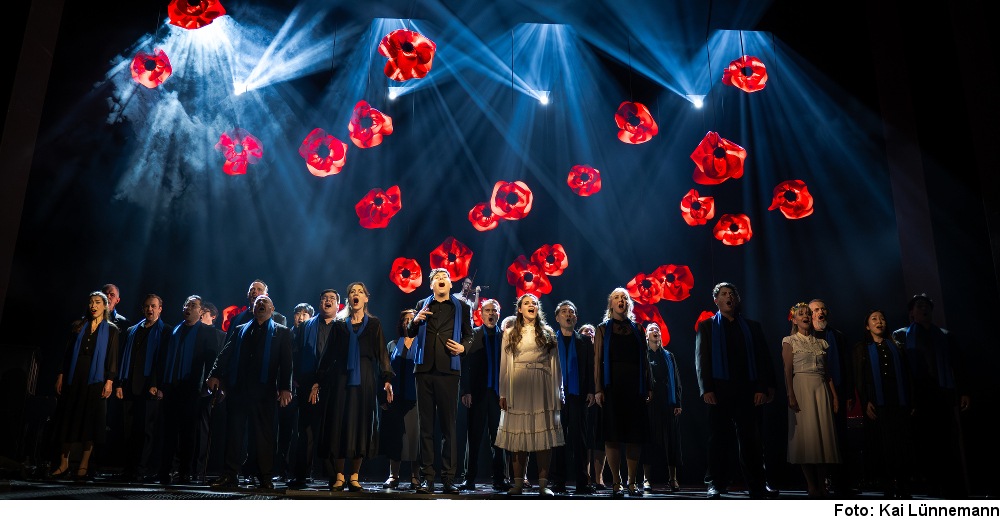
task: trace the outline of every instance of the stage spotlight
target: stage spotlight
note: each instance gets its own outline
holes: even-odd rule
[[[548,105],[550,102],[550,90],[538,90],[528,89],[527,91],[530,95],[538,100],[540,104],[544,105]]]
[[[689,94],[684,96],[692,103],[695,108],[699,109],[704,106],[704,101],[705,95],[697,95]]]
[[[239,96],[247,92],[248,90],[248,84],[243,82],[234,82],[233,86],[234,90],[234,95]]]
[[[400,87],[388,86],[388,100],[395,100],[407,90],[405,87]]]

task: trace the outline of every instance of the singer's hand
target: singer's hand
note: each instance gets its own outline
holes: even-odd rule
[[[420,310],[416,316],[415,316],[413,321],[418,322],[422,322],[426,321],[426,317],[434,314],[425,307]]]

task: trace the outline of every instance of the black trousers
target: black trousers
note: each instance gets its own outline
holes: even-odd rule
[[[753,394],[728,396],[715,405],[708,405],[708,464],[705,478],[705,482],[721,489],[727,488],[730,482],[728,472],[729,462],[726,455],[730,452],[728,444],[731,440],[734,428],[738,444],[740,464],[751,493],[760,492],[765,489],[765,476],[762,439],[759,428],[758,412],[753,403]]]
[[[488,440],[492,463],[492,482],[496,484],[507,480],[506,469],[505,450],[495,446],[500,417],[499,397],[493,390],[488,389],[478,395],[474,395],[471,405],[468,410],[468,448],[467,452],[468,468],[465,481],[474,483],[478,477],[479,467],[479,456],[484,438]]]
[[[566,444],[562,446],[553,448],[549,474],[549,481],[557,485],[566,485],[569,474],[573,475],[576,486],[582,486],[590,483],[587,468],[588,459],[586,437],[586,425],[587,409],[585,397],[577,395],[566,395],[566,402],[561,409],[561,424]]]
[[[252,397],[230,396],[227,400],[227,427],[225,457],[225,475],[236,479],[249,450],[256,454],[256,471],[262,483],[271,479],[276,441],[275,420],[278,405],[272,392],[270,395]],[[244,443],[248,432],[251,440],[245,448]]]
[[[276,449],[274,460],[274,472],[282,477],[292,476],[295,463],[295,450],[297,446],[298,428],[298,399],[294,397],[286,407],[278,407],[276,415],[276,426],[277,430]]]
[[[193,474],[196,433],[199,414],[199,399],[198,392],[182,385],[177,385],[163,389],[164,397],[160,405],[163,416],[163,441],[159,474],[161,478],[169,476],[176,464],[179,474],[184,477],[189,477]]]
[[[159,400],[150,399],[148,394],[135,396],[125,392],[122,404],[123,429],[125,453],[124,468],[124,474],[142,477],[146,475],[149,471],[156,440],[157,426],[157,420],[159,416]]]
[[[415,373],[420,439],[420,462],[421,476],[430,483],[435,477],[434,463],[435,455],[440,452],[441,460],[440,474],[442,482],[453,482],[457,457],[457,425],[458,399],[460,376],[441,373]],[[442,445],[439,451],[434,448],[434,433],[435,417],[442,435]]]
[[[297,398],[298,404],[298,414],[297,425],[298,433],[295,454],[294,475],[296,479],[305,480],[311,477],[314,462],[318,449],[323,448],[326,452],[327,443],[319,442],[321,438],[323,421],[326,412],[325,406],[327,399],[321,399],[315,404],[308,404],[308,392],[304,396],[300,394]],[[326,453],[320,453],[321,460],[327,460]]]
[[[211,447],[212,429],[213,423],[220,426],[225,427],[225,402],[219,403],[213,402],[213,395],[199,397],[196,442],[195,466],[194,472],[198,479],[202,480],[206,477]],[[217,420],[221,417],[221,423]]]

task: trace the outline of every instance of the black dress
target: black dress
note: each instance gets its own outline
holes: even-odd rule
[[[602,412],[602,431],[605,442],[642,443],[646,441],[648,425],[648,415],[645,401],[650,379],[645,353],[647,349],[645,341],[635,334],[628,322],[610,320],[611,335],[608,355],[611,367],[604,366],[603,340],[606,324],[601,324],[596,339],[601,341],[599,345],[595,340],[595,350],[600,351],[601,359],[596,360],[606,370],[610,370],[610,383],[606,385],[600,381],[603,386],[604,402]]]
[[[106,345],[97,345],[98,335],[96,331],[91,332],[89,321],[82,324],[84,332],[73,374],[69,374],[77,333],[71,333],[64,358],[62,371],[63,382],[55,416],[55,441],[60,444],[79,442],[103,443],[106,438],[107,399],[100,397],[107,380],[116,380],[117,374],[119,329],[113,323],[108,323],[108,336]],[[87,384],[93,358],[100,349],[106,349],[103,378],[98,382]]]
[[[644,458],[654,463],[664,462],[668,466],[682,466],[679,418],[673,411],[680,407],[682,389],[679,368],[673,354],[662,348],[656,351],[648,350],[647,357],[654,382],[652,399],[648,404],[650,433],[643,451]],[[674,398],[671,402],[669,383],[672,378],[674,385]],[[669,355],[673,378],[669,373],[667,359]]]

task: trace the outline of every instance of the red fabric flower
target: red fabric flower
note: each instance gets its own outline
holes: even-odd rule
[[[136,82],[148,88],[155,88],[163,83],[172,73],[172,68],[167,55],[160,49],[156,49],[153,54],[147,54],[143,52],[138,52],[135,56],[131,64],[131,75]]]
[[[661,284],[661,293],[663,299],[671,301],[680,301],[689,297],[690,291],[694,285],[693,275],[689,267],[684,265],[676,265],[670,264],[658,267],[650,276],[657,279]]]
[[[478,327],[483,325],[482,316],[482,300],[480,300],[479,305],[474,311],[473,309],[472,317],[474,326]]]
[[[227,175],[241,175],[246,173],[248,164],[256,164],[262,158],[263,148],[260,141],[246,130],[239,128],[235,128],[230,132],[223,133],[214,148],[222,152],[225,158],[223,170]]]
[[[668,346],[670,339],[669,330],[658,309],[655,305],[636,302],[633,307],[633,312],[635,316],[636,322],[641,328],[644,335],[645,333],[645,327],[651,323],[656,323],[660,329],[661,332],[662,346]]]
[[[601,187],[601,176],[598,170],[588,165],[575,165],[569,173],[567,183],[573,192],[580,196],[586,197],[594,194],[600,191]]]
[[[306,162],[306,167],[311,174],[318,177],[323,177],[340,173],[346,162],[347,144],[328,134],[322,128],[316,128],[305,138],[298,150],[300,155]]]
[[[689,157],[697,164],[693,176],[695,182],[700,184],[709,185],[719,184],[731,178],[736,179],[743,176],[743,165],[747,154],[745,149],[733,142],[723,138],[716,132],[709,131]]]
[[[401,194],[398,186],[395,185],[384,191],[380,188],[373,188],[354,206],[361,226],[368,229],[385,228],[391,219],[401,208]]]
[[[419,288],[422,282],[422,274],[420,266],[415,259],[399,257],[394,260],[391,268],[389,278],[399,289],[405,293],[410,293]]]
[[[551,292],[552,288],[551,284],[541,267],[531,262],[523,255],[519,255],[511,265],[507,268],[507,279],[509,284],[515,287],[518,298],[524,294],[529,293],[534,295],[539,298],[543,294],[547,294]]]
[[[680,206],[681,213],[684,220],[689,226],[705,225],[709,219],[714,218],[715,207],[714,204],[714,197],[700,197],[698,191],[692,189],[683,197]]]
[[[529,187],[522,181],[509,182],[505,181],[498,181],[494,187],[490,204],[491,210],[496,217],[508,220],[518,220],[525,217],[531,211],[533,202],[533,194]]]
[[[626,288],[633,300],[638,303],[651,305],[659,301],[662,297],[662,285],[659,279],[652,276],[648,276],[643,273],[639,273],[631,280],[627,283]]]
[[[447,269],[452,281],[459,280],[465,277],[468,273],[468,269],[474,252],[464,244],[453,237],[449,237],[430,253],[430,259],[429,264],[432,269],[441,268]]]
[[[531,257],[531,262],[540,267],[546,276],[560,276],[568,266],[568,258],[562,244],[546,245],[542,246],[533,253]]]
[[[355,105],[348,127],[350,138],[355,145],[361,148],[370,148],[381,144],[384,136],[393,133],[392,119],[388,116],[373,108],[366,101],[362,100]]]
[[[658,133],[658,127],[646,106],[641,103],[625,101],[621,104],[615,114],[615,121],[619,128],[618,139],[627,144],[639,144],[647,142]]]
[[[756,92],[763,89],[767,80],[766,68],[759,58],[749,55],[745,55],[740,58],[731,62],[725,71],[722,80],[723,84],[731,85],[748,93]]]
[[[248,308],[247,306],[239,307],[235,305],[231,305],[223,309],[222,314],[222,318],[221,329],[224,331],[228,331],[231,326],[231,323],[233,319]]]
[[[696,332],[698,329],[698,325],[703,321],[707,319],[712,319],[716,313],[709,311],[702,311],[696,320],[695,327],[694,327]]]
[[[486,215],[486,210],[489,205],[487,202],[480,202],[471,209],[468,215],[468,219],[476,230],[482,232],[488,231],[496,228],[499,224],[499,220],[495,214],[491,211],[489,215]]]
[[[382,38],[378,48],[379,53],[388,58],[384,71],[385,75],[390,79],[402,82],[410,79],[423,78],[431,70],[436,47],[435,43],[420,33],[402,29],[391,32]]]
[[[774,188],[772,202],[768,210],[779,209],[784,216],[789,219],[798,219],[803,218],[812,214],[814,210],[814,200],[805,183],[799,180],[789,180],[781,183]]]
[[[752,235],[752,231],[749,218],[744,214],[724,214],[719,220],[713,230],[715,237],[726,245],[733,246],[742,245],[751,239]]]
[[[185,29],[197,29],[211,23],[217,18],[226,14],[225,9],[218,0],[171,0],[167,7],[169,23]]]

